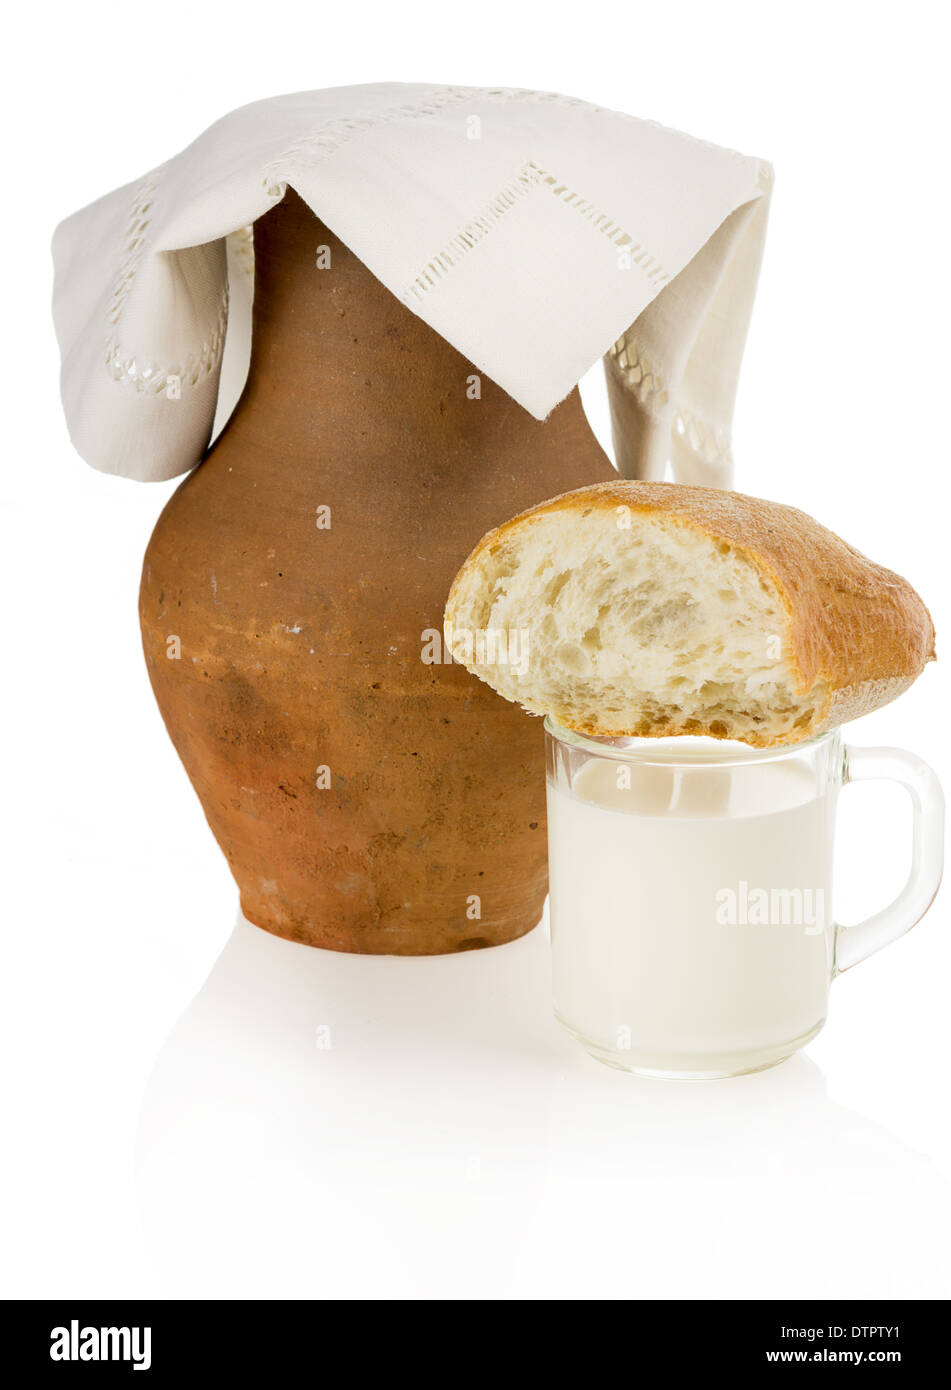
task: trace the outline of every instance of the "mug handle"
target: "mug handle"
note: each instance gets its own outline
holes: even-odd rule
[[[932,903],[941,881],[943,865],[944,823],[944,796],[936,774],[920,757],[904,750],[886,747],[845,747],[843,785],[853,782],[882,779],[895,781],[909,792],[913,808],[912,864],[909,877],[903,889],[890,905],[863,921],[851,926],[836,925],[835,973],[840,974],[900,937],[921,919]]]

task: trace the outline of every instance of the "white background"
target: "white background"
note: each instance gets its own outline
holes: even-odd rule
[[[432,961],[351,958],[289,946],[246,927],[233,937],[237,893],[153,705],[137,636],[136,599],[142,550],[171,485],[142,485],[93,473],[72,453],[57,400],[57,357],[49,315],[49,236],[60,217],[161,162],[234,106],[283,91],[387,79],[536,87],[583,96],[774,161],[777,179],[770,234],[736,417],[737,488],[798,505],[913,582],[932,607],[943,653],[951,620],[948,578],[948,38],[939,4],[529,4],[290,6],[20,7],[4,29],[10,45],[5,83],[3,625],[4,739],[2,1293],[52,1296],[683,1297],[946,1296],[951,1284],[951,1132],[948,1097],[950,942],[947,893],[913,934],[835,983],[829,1025],[803,1056],[761,1076],[703,1085],[642,1081],[599,1067],[558,1031],[550,1016],[545,929],[507,948]],[[842,795],[838,905],[842,921],[868,914],[898,891],[908,866],[909,813],[900,790],[865,784]],[[853,742],[903,744],[927,756],[951,784],[947,673],[939,662],[900,701],[854,726]],[[605,419],[597,374],[585,394],[599,430]],[[316,1045],[325,1023],[334,1047]]]

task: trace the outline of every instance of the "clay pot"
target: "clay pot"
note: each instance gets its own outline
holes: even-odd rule
[[[454,664],[426,664],[424,631],[440,632],[446,592],[459,566],[485,530],[546,497],[614,474],[587,423],[576,391],[541,424],[485,377],[474,399],[476,368],[389,293],[291,191],[255,228],[256,277],[252,357],[247,388],[223,435],[165,506],[145,555],[139,614],[150,678],[164,721],[240,888],[242,911],[252,922],[283,937],[343,951],[408,954],[449,952],[510,941],[529,930],[540,918],[547,886],[543,726]],[[330,268],[316,268],[320,245],[330,247]]]

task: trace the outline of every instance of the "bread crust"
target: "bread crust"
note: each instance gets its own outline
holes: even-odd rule
[[[893,700],[912,684],[926,664],[935,658],[935,632],[929,610],[906,579],[875,563],[798,508],[730,491],[669,483],[617,479],[561,494],[515,517],[484,536],[456,576],[447,599],[446,620],[451,624],[467,596],[478,591],[481,560],[540,516],[562,510],[588,516],[591,510],[616,511],[619,507],[692,528],[744,555],[779,595],[787,615],[787,639],[799,695],[818,694],[814,716],[792,736],[748,733],[742,740],[757,747],[797,742],[867,713]],[[594,736],[666,736],[685,732],[727,737],[714,727],[697,729],[695,721],[690,729],[660,728],[644,723],[623,730],[568,724],[579,732]]]

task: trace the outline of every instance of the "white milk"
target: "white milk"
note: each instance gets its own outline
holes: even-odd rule
[[[599,1059],[627,1068],[684,1075],[714,1075],[757,1068],[785,1058],[823,1023],[832,971],[831,874],[835,790],[819,793],[809,767],[795,762],[699,768],[637,765],[595,758],[579,768],[572,791],[548,784],[548,806],[554,993],[556,1015]]]

